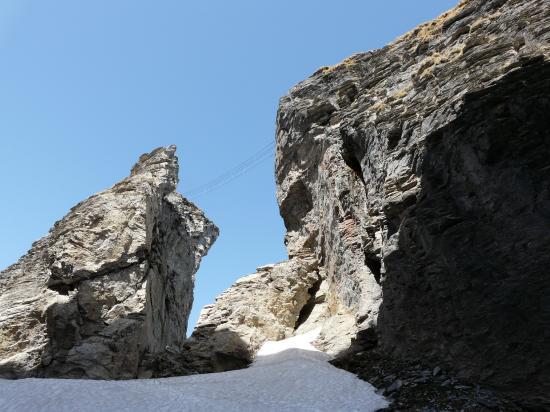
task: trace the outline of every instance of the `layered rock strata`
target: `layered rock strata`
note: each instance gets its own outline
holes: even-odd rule
[[[306,311],[313,315],[301,318],[299,328],[323,325],[323,337],[319,345],[336,353],[353,344],[376,345],[394,355],[443,366],[462,379],[488,384],[540,403],[548,402],[550,361],[547,332],[550,328],[550,279],[548,275],[550,239],[550,98],[550,9],[544,0],[468,0],[432,22],[426,23],[381,49],[352,56],[336,66],[322,68],[281,99],[277,119],[276,184],[280,211],[287,229],[286,242],[290,261],[313,260],[325,297]],[[208,317],[218,319],[226,306],[225,300],[208,309]],[[256,324],[256,336],[264,336],[265,325]],[[256,312],[251,310],[244,323],[251,324]],[[225,295],[239,291],[238,284]],[[338,341],[345,334],[355,337]]]
[[[0,273],[0,377],[68,377],[114,379],[136,377],[141,360],[145,353],[156,353],[168,347],[179,347],[185,338],[187,322],[193,299],[194,275],[202,258],[218,235],[218,230],[197,207],[175,191],[178,180],[178,163],[174,147],[158,149],[141,157],[129,176],[109,189],[93,196],[75,206],[65,217],[54,225],[47,236],[34,243],[30,251],[15,264]]]
[[[354,313],[358,330],[374,330],[382,347],[398,356],[423,359],[450,368],[461,377],[548,401],[550,361],[547,332],[550,327],[550,256],[550,171],[550,9],[544,1],[467,0],[436,20],[423,25],[380,50],[358,54],[333,67],[324,67],[281,98],[277,121],[277,195],[288,232],[286,239],[289,256],[315,255],[328,283],[329,312],[342,304]]]

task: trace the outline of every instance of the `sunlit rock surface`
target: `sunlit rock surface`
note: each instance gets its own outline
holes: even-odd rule
[[[196,326],[191,336],[185,343],[183,349],[157,355],[146,361],[145,371],[154,371],[152,377],[161,377],[233,370],[248,366],[263,343],[268,340],[277,341],[292,336],[301,323],[309,302],[315,299],[315,291],[319,282],[319,276],[312,261],[296,259],[258,268],[256,272],[239,279],[226,291],[219,296],[214,303],[203,308]]]
[[[185,338],[187,322],[193,299],[194,276],[201,260],[217,237],[218,230],[197,207],[175,192],[178,179],[178,163],[174,147],[158,149],[141,157],[129,176],[109,189],[93,196],[75,206],[64,218],[56,223],[47,236],[34,243],[30,251],[15,264],[0,273],[0,377],[49,377],[53,376],[114,379],[135,377],[143,354],[162,351],[168,346],[179,346]]]

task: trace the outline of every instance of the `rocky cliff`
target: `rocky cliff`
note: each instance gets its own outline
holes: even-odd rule
[[[353,345],[371,346],[377,344],[393,356],[421,360],[433,366],[439,365],[472,382],[480,382],[538,402],[548,402],[550,375],[548,332],[550,328],[550,256],[550,116],[550,9],[544,0],[468,0],[432,22],[426,23],[381,49],[352,56],[336,66],[322,68],[281,99],[277,119],[276,184],[280,210],[287,229],[286,242],[290,262],[307,260],[318,279],[317,288],[310,288],[293,329],[323,325],[323,338],[318,344],[336,354]],[[259,339],[266,337],[264,324],[252,322],[264,302],[251,302],[245,324],[253,324]],[[223,298],[203,316],[219,320],[228,299]],[[235,325],[232,330],[250,335],[250,329]],[[223,296],[243,290],[239,283]],[[319,287],[324,291],[322,300],[315,299]]]
[[[153,353],[181,345],[185,337],[188,317],[193,299],[194,276],[201,260],[217,237],[218,230],[197,207],[175,192],[178,179],[178,163],[174,147],[158,149],[141,157],[128,178],[78,204],[61,220],[54,225],[47,236],[34,243],[30,251],[15,264],[0,273],[0,377],[66,377],[115,379],[137,377],[139,364],[145,353]]]
[[[335,356],[375,347],[354,358],[354,369],[366,371],[360,359],[392,359],[392,381],[406,359],[411,388],[432,374],[438,389],[458,379],[474,385],[488,385],[522,400],[530,407],[550,407],[550,359],[547,340],[550,327],[550,116],[550,8],[545,0],[467,0],[436,20],[420,26],[382,49],[355,55],[335,66],[321,68],[281,99],[277,117],[275,178],[280,209],[286,228],[287,261],[258,268],[256,273],[240,279],[213,304],[205,307],[191,339],[183,340],[192,298],[193,276],[218,231],[197,208],[175,192],[178,169],[173,147],[144,154],[127,179],[79,204],[18,262],[0,274],[0,377],[47,376],[113,378],[160,376],[229,370],[246,366],[264,340],[277,340],[320,327],[322,332],[316,346]],[[390,385],[395,392],[404,383],[397,379]]]
[[[287,228],[287,245],[290,257],[313,254],[325,269],[331,311],[342,305],[354,312],[359,330],[375,327],[381,346],[400,356],[421,358],[453,368],[462,377],[537,396],[550,393],[547,331],[550,327],[550,279],[548,275],[550,238],[550,121],[550,63],[550,9],[544,1],[471,1],[467,1],[437,20],[424,25],[380,50],[353,56],[335,67],[323,68],[282,98],[278,115],[276,175],[281,212]]]

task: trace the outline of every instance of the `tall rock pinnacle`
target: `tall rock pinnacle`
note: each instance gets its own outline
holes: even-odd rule
[[[130,176],[112,187],[79,203],[61,220],[56,223],[47,236],[34,243],[30,251],[15,264],[0,273],[0,377],[51,376],[99,378],[135,378],[143,354],[159,352],[167,346],[179,346],[185,338],[188,316],[192,306],[194,277],[201,260],[217,237],[218,230],[197,207],[175,192],[178,179],[178,163],[174,145],[143,155],[132,169]]]

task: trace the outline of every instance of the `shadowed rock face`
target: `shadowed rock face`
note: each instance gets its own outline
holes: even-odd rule
[[[548,332],[550,325],[550,279],[548,275],[550,238],[550,147],[549,98],[550,10],[544,1],[466,0],[438,19],[421,26],[382,49],[353,56],[338,65],[321,69],[281,98],[277,121],[276,177],[279,206],[287,228],[286,242],[290,259],[314,255],[326,290],[323,319],[348,316],[359,336],[377,336],[381,346],[396,355],[417,358],[453,370],[461,377],[501,388],[537,402],[547,402],[550,391]],[[325,320],[325,344],[335,338],[331,323]]]
[[[550,133],[550,63],[535,60],[531,65],[511,73],[491,87],[466,96],[458,117],[443,128],[427,137],[425,158],[417,171],[423,176],[415,204],[401,214],[395,247],[385,256],[386,276],[383,286],[384,296],[378,320],[381,341],[391,350],[403,356],[421,354],[432,361],[454,366],[463,377],[485,382],[522,394],[535,390],[550,394],[548,336],[550,328],[550,255]]]
[[[143,354],[161,351],[167,346],[178,346],[183,342],[193,298],[194,275],[201,260],[217,237],[218,230],[197,207],[175,192],[178,179],[178,164],[174,145],[143,155],[133,168],[130,176],[107,190],[91,197],[75,206],[63,219],[56,223],[47,236],[34,243],[30,251],[15,264],[0,273],[0,377],[52,376],[114,379],[135,377]]]

